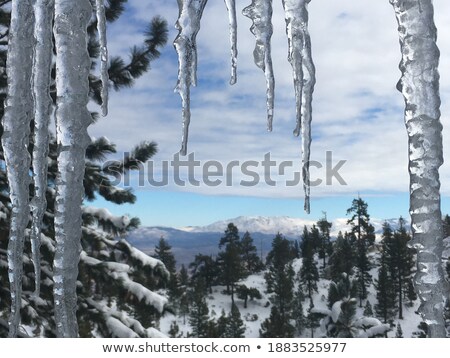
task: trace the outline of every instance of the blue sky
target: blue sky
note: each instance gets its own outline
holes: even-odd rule
[[[313,101],[313,142],[311,159],[324,163],[326,151],[332,151],[334,160],[347,160],[340,173],[348,185],[323,185],[312,188],[312,219],[319,218],[325,210],[331,218],[343,217],[353,198],[359,194],[368,202],[371,215],[380,219],[408,215],[407,137],[403,122],[403,97],[394,87],[400,75],[398,68],[400,57],[395,17],[389,1],[369,0],[313,0],[310,5],[310,30],[317,73],[317,81]],[[238,1],[238,83],[234,86],[228,86],[230,67],[227,12],[223,1],[211,1],[207,5],[198,39],[198,87],[191,89],[192,113],[189,149],[199,161],[216,160],[225,166],[232,160],[253,160],[261,162],[266,152],[277,161],[292,161],[299,169],[301,141],[291,135],[295,125],[295,106],[290,65],[287,61],[287,45],[281,1],[274,1],[274,30],[272,49],[276,83],[274,129],[271,134],[266,132],[265,84],[264,73],[253,64],[254,38],[248,30],[252,22],[239,13],[250,1]],[[101,200],[92,204],[106,207],[116,214],[126,213],[140,217],[143,224],[172,226],[203,225],[219,220],[244,215],[284,215],[304,218],[302,186],[287,187],[274,170],[273,175],[277,182],[275,187],[262,184],[251,188],[239,185],[243,175],[234,175],[232,186],[209,187],[204,185],[181,187],[171,184],[163,188],[135,187],[138,201],[133,205],[115,207]],[[111,94],[110,115],[91,128],[90,133],[95,137],[105,135],[118,146],[119,154],[143,140],[155,140],[160,150],[153,160],[157,169],[162,161],[171,160],[180,147],[181,131],[181,103],[178,95],[173,92],[177,76],[177,57],[170,43],[164,50],[161,59],[153,63],[151,71],[138,81],[133,89]],[[153,1],[129,0],[126,17],[108,29],[110,54],[126,54],[129,47],[139,42],[145,24],[155,15],[163,15],[170,25],[170,42],[177,36],[174,26],[178,13],[176,1]],[[448,20],[450,5],[449,0],[434,0],[441,56],[442,122],[444,126],[444,156],[450,158],[446,139],[450,133],[450,24]],[[450,212],[450,166],[445,163],[441,170],[443,200],[443,212]]]

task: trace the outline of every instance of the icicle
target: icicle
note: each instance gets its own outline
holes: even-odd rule
[[[190,120],[190,86],[196,86],[197,81],[196,77],[197,65],[197,54],[196,37],[200,27],[200,23],[204,8],[208,0],[178,0],[179,10],[179,16],[175,26],[179,33],[174,42],[174,46],[178,55],[179,64],[178,79],[177,85],[175,91],[180,94],[182,101],[183,132],[182,137],[182,146],[180,151],[181,155],[186,155]]]
[[[101,92],[102,104],[102,115],[105,116],[108,114],[108,84],[109,80],[108,71],[108,54],[107,45],[106,26],[106,22],[104,0],[96,0],[96,7],[97,27],[99,35],[100,48],[101,64],[101,74],[102,88]]]
[[[28,150],[30,130],[30,123],[32,119],[33,107],[33,101],[31,89],[32,64],[33,52],[33,39],[34,17],[32,0],[12,0],[11,21],[9,31],[8,56],[7,67],[8,92],[5,104],[5,113],[3,119],[3,129],[2,142],[9,186],[9,193],[12,206],[8,249],[7,253],[8,259],[8,270],[11,292],[11,314],[9,322],[9,337],[17,337],[20,322],[20,312],[22,297],[23,252],[25,231],[29,220],[29,180],[30,156]]]
[[[437,33],[433,17],[433,6],[431,0],[389,0],[394,8],[397,20],[402,56],[400,67],[402,74],[398,87],[405,99],[405,119],[409,140],[410,205],[410,211],[413,236],[413,242],[417,248],[417,272],[414,279],[416,290],[421,301],[420,312],[424,321],[428,323],[428,333],[431,338],[446,337],[444,314],[444,302],[448,294],[441,261],[443,245],[443,231],[440,204],[440,192],[439,169],[443,162],[442,129],[440,117],[439,76],[438,70],[439,52],[436,42]]]
[[[90,114],[87,108],[89,89],[88,78],[91,64],[87,48],[87,27],[92,15],[92,8],[89,0],[68,1],[64,0],[55,0],[55,18],[54,31],[56,51],[56,75],[57,103],[56,113],[57,141],[59,148],[58,163],[57,188],[55,207],[55,226],[56,248],[54,263],[54,292],[56,328],[58,337],[78,337],[78,328],[76,314],[77,303],[76,286],[80,253],[80,240],[82,232],[81,206],[84,194],[83,181],[85,169],[85,150],[90,141],[87,130],[92,121]]]
[[[275,83],[271,55],[271,38],[273,31],[271,20],[272,16],[272,0],[252,0],[251,5],[243,9],[243,15],[251,19],[253,23],[250,29],[256,39],[256,45],[254,51],[254,58],[255,64],[265,72],[267,87],[267,123],[268,131],[272,131],[273,114],[274,106],[274,91]]]
[[[237,46],[237,26],[236,11],[235,0],[224,0],[227,7],[229,18],[230,33],[231,55],[231,73],[230,84],[233,85],[237,82],[237,53],[238,55]]]
[[[312,105],[312,95],[314,90],[315,80],[315,67],[312,60],[310,36],[308,32],[308,16],[307,5],[311,0],[283,0],[283,6],[285,11],[286,29],[288,40],[288,59],[293,69],[293,73],[296,104],[296,127],[293,134],[297,136],[302,133],[302,168],[303,184],[305,195],[305,202],[304,209],[308,214],[310,211],[310,182],[309,163],[310,157],[311,135]]]
[[[52,40],[52,28],[54,0],[37,0],[35,6],[35,22],[34,36],[36,41],[35,48],[35,55],[33,69],[33,86],[35,105],[35,116],[33,158],[33,175],[35,191],[35,195],[31,202],[32,222],[31,233],[30,237],[32,249],[32,255],[35,274],[35,296],[39,297],[40,293],[40,241],[42,221],[46,208],[47,168],[47,163],[49,140],[49,127],[52,100],[50,96],[51,73],[53,49]]]

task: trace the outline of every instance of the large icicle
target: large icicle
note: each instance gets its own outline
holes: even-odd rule
[[[87,48],[88,43],[87,26],[92,15],[92,8],[89,0],[68,1],[64,0],[55,0],[55,16],[54,31],[56,50],[56,71],[57,105],[56,112],[57,142],[59,147],[58,164],[57,189],[55,208],[55,226],[56,248],[54,263],[54,292],[56,328],[58,337],[78,337],[78,328],[76,314],[77,303],[76,286],[80,253],[80,240],[82,232],[81,207],[84,194],[83,181],[85,169],[85,150],[90,141],[87,129],[92,120],[87,108],[89,89],[88,77],[91,64]]]
[[[293,69],[294,86],[296,102],[296,127],[293,134],[297,136],[302,132],[302,170],[303,184],[305,195],[305,201],[304,208],[307,213],[310,213],[310,180],[309,163],[310,157],[311,135],[312,105],[312,98],[315,82],[315,67],[313,63],[311,49],[311,42],[308,30],[308,13],[307,6],[310,0],[283,0],[283,6],[285,11],[286,29],[288,40],[288,59]]]
[[[35,274],[35,296],[40,296],[40,241],[42,221],[46,208],[47,168],[47,162],[49,143],[49,126],[52,100],[50,95],[51,73],[53,49],[52,38],[52,27],[54,4],[54,0],[37,0],[35,6],[35,27],[34,32],[35,42],[35,55],[33,69],[33,88],[35,103],[33,163],[33,175],[35,191],[34,197],[31,202],[32,222],[31,233],[30,237],[32,249],[32,255]]]
[[[273,27],[271,22],[272,16],[272,0],[252,0],[252,4],[243,9],[243,15],[251,19],[253,23],[250,29],[256,39],[256,45],[253,53],[255,64],[265,72],[267,87],[267,127],[269,131],[272,131],[272,127],[274,106],[274,94],[275,82],[274,78],[271,54],[271,38],[273,31]]]
[[[405,99],[405,119],[409,140],[410,205],[410,211],[414,245],[417,247],[417,272],[414,280],[416,289],[421,302],[420,310],[423,320],[427,323],[429,337],[446,337],[446,332],[444,321],[444,303],[447,293],[447,289],[441,261],[443,241],[443,231],[440,204],[440,191],[439,168],[443,162],[442,135],[442,127],[440,119],[439,72],[438,74],[439,52],[436,42],[437,33],[433,18],[434,12],[431,0],[389,0],[394,8],[397,20],[402,56],[400,67],[402,74],[398,87]]]
[[[231,73],[230,84],[233,85],[237,82],[237,57],[238,53],[237,48],[237,21],[235,0],[224,0],[228,11],[229,19],[230,34],[231,56]]]
[[[33,112],[33,101],[31,87],[33,48],[33,35],[34,23],[33,0],[13,0],[12,4],[8,46],[7,65],[8,91],[5,106],[5,113],[3,119],[3,129],[2,142],[9,186],[9,193],[12,207],[8,251],[8,270],[11,292],[11,314],[9,322],[9,337],[16,337],[19,330],[22,287],[23,259],[23,254],[25,230],[29,221],[29,182],[30,155],[28,151],[30,128]]]
[[[179,33],[174,42],[174,46],[178,55],[179,64],[178,77],[178,81],[175,90],[180,94],[182,101],[183,133],[182,138],[181,155],[186,155],[190,120],[190,86],[196,86],[197,82],[197,54],[196,37],[200,28],[200,22],[207,0],[178,0],[179,10],[179,16],[175,26]]]
[[[102,87],[101,91],[102,105],[102,115],[106,116],[108,112],[108,84],[109,80],[108,69],[108,52],[107,47],[106,24],[105,9],[104,0],[96,0],[96,7],[97,27],[99,35],[100,50],[101,62],[101,77]]]

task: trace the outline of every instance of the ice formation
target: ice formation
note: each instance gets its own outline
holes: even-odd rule
[[[389,0],[394,8],[397,20],[402,58],[400,65],[402,76],[397,86],[404,96],[405,102],[405,120],[409,141],[410,206],[411,223],[414,243],[417,250],[417,264],[418,268],[414,281],[416,290],[421,301],[420,312],[424,321],[428,322],[428,332],[431,337],[446,337],[444,317],[444,304],[447,292],[446,283],[441,262],[443,245],[443,230],[440,206],[440,191],[439,168],[443,164],[442,129],[440,118],[439,74],[438,72],[439,52],[436,42],[437,33],[433,17],[434,10],[431,0]]]

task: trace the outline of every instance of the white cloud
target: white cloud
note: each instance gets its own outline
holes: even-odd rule
[[[310,5],[310,29],[317,72],[317,82],[313,103],[313,132],[312,159],[323,161],[327,150],[331,150],[336,160],[348,160],[342,170],[347,186],[322,186],[313,188],[313,195],[320,196],[371,191],[408,191],[407,156],[407,138],[403,122],[403,98],[395,88],[399,76],[398,63],[400,59],[396,22],[392,7],[387,0],[313,0]],[[300,140],[292,136],[295,120],[295,106],[290,66],[287,60],[287,49],[281,1],[274,2],[274,16],[273,57],[276,79],[276,107],[273,133],[266,133],[265,104],[265,82],[263,72],[254,65],[252,57],[254,38],[249,32],[250,20],[240,15],[238,19],[239,30],[238,84],[229,87],[229,57],[228,20],[224,3],[210,1],[205,10],[202,28],[198,36],[199,58],[198,87],[192,89],[192,115],[189,148],[201,160],[219,160],[225,163],[235,159],[251,159],[260,161],[268,150],[279,160],[292,160],[300,166]],[[164,49],[162,58],[153,64],[152,71],[137,82],[135,88],[111,94],[110,116],[98,122],[91,130],[92,136],[107,135],[122,150],[127,150],[141,140],[156,140],[160,150],[155,160],[168,160],[179,149],[181,134],[181,101],[173,92],[177,74],[177,65],[174,48],[170,44]],[[136,1],[130,3],[132,17],[116,28],[110,28],[111,54],[120,53],[141,39],[139,32],[143,24],[156,14],[162,15],[170,23],[170,40],[175,39],[176,32],[172,25],[176,21],[178,10],[175,2],[155,1]],[[441,78],[442,118],[445,139],[450,133],[450,24],[447,16],[450,12],[450,2],[446,0],[434,0],[441,55]],[[301,195],[301,188],[261,187],[250,189],[237,186],[230,188],[187,188],[183,190],[212,194],[230,194],[285,197]],[[443,192],[450,196],[450,166],[444,164],[441,171]],[[444,140],[445,157],[450,158],[450,151]]]

